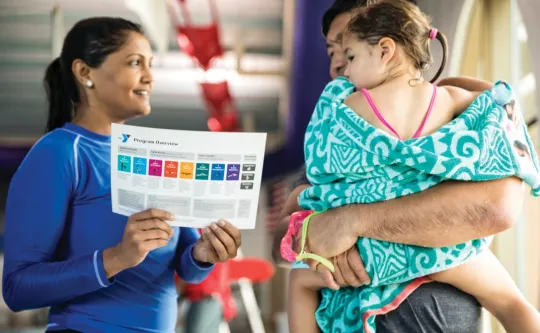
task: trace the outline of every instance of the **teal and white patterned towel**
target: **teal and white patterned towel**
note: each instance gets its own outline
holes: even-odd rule
[[[299,202],[302,208],[320,211],[349,204],[375,203],[419,192],[447,180],[472,181],[485,181],[517,176],[531,186],[533,196],[540,196],[540,170],[538,158],[512,90],[507,83],[500,81],[491,89],[482,93],[461,115],[434,133],[423,137],[402,141],[369,124],[342,102],[354,91],[354,86],[344,78],[338,78],[327,85],[319,100],[306,132],[305,149],[307,176],[312,186],[300,193]],[[457,266],[476,256],[489,245],[489,239],[480,239],[449,247],[439,248],[426,248],[386,242],[361,237],[357,244],[372,282],[370,286],[358,288],[343,288],[338,291],[323,289],[323,299],[315,316],[323,332],[375,332],[375,315],[389,312],[396,307],[420,284],[429,280],[424,276]]]

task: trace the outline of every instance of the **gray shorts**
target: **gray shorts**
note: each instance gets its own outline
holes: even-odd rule
[[[422,285],[416,290],[395,310],[385,315],[376,317],[376,325],[377,333],[478,333],[482,331],[481,306],[475,298],[450,285],[436,282],[430,282]]]

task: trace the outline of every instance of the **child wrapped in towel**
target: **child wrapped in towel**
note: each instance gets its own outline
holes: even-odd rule
[[[287,235],[282,242],[282,256],[289,261],[315,259],[333,271],[333,265],[327,260],[304,250],[310,216],[324,210],[349,204],[370,203],[387,200],[422,191],[444,181],[484,181],[517,176],[531,187],[533,196],[540,196],[540,170],[537,157],[511,87],[505,82],[497,82],[491,90],[476,94],[454,87],[438,87],[423,80],[423,71],[431,64],[430,41],[436,39],[442,42],[446,57],[447,47],[445,35],[430,27],[427,17],[407,1],[383,0],[359,9],[343,34],[343,44],[348,61],[346,73],[349,79],[339,78],[328,84],[319,100],[306,132],[305,149],[307,176],[312,186],[300,193],[299,204],[308,211],[298,213],[291,221]],[[315,272],[306,269],[295,269],[291,274],[306,275],[290,287],[304,290],[290,303],[294,311],[289,317],[292,333],[298,332],[376,332],[375,316],[390,312],[421,284],[434,280],[451,284],[472,295],[503,324],[507,332],[540,332],[540,315],[523,297],[506,271],[489,250],[490,238],[476,240],[445,248],[428,248],[360,238],[357,245],[371,280],[370,285],[357,288],[326,289],[322,281],[308,277]],[[300,256],[293,251],[293,235],[301,235]],[[318,305],[314,295],[320,288],[323,298]],[[442,65],[433,82],[444,69]],[[294,265],[301,268],[301,261]]]

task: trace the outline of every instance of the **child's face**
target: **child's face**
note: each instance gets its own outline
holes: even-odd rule
[[[369,89],[373,88],[381,84],[384,80],[384,67],[380,57],[378,56],[377,47],[369,45],[367,42],[358,40],[353,36],[344,36],[343,43],[347,64],[345,74],[354,85],[358,89],[364,88]]]

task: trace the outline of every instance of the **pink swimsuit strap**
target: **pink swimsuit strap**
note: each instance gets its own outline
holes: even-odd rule
[[[361,91],[367,99],[368,103],[375,114],[382,124],[386,127],[397,137],[401,140],[403,140],[399,134],[395,130],[384,118],[377,107],[367,89],[362,88]],[[416,138],[420,136],[427,121],[431,113],[434,106],[435,100],[436,100],[437,90],[435,85],[433,85],[433,92],[431,100],[427,111],[418,129],[412,138]]]

